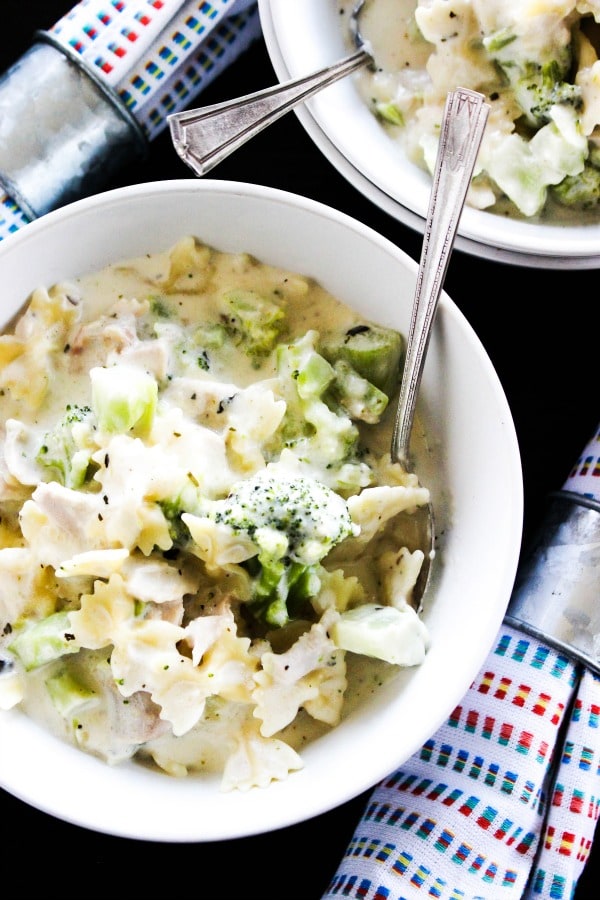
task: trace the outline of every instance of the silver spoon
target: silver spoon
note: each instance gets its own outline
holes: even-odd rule
[[[391,457],[408,472],[412,472],[411,457],[409,448],[417,397],[430,335],[448,264],[490,109],[482,94],[463,88],[458,88],[447,95],[443,118],[413,303],[405,360],[391,445]],[[430,576],[435,547],[435,524],[431,501],[428,506],[425,533],[420,542],[427,551],[412,598],[414,606],[420,610]]]
[[[198,176],[204,175],[234,151],[301,102],[307,100],[319,91],[363,66],[375,64],[368,43],[361,34],[358,17],[368,0],[356,0],[349,19],[350,31],[357,49],[354,53],[335,63],[299,79],[281,83],[263,90],[221,103],[176,113],[167,117],[173,144],[180,157]]]

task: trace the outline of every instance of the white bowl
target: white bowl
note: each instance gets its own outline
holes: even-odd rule
[[[422,479],[432,489],[440,538],[433,582],[423,614],[433,642],[422,666],[405,670],[370,702],[303,751],[304,769],[265,789],[222,793],[218,776],[171,777],[130,762],[112,767],[48,735],[16,709],[0,714],[0,786],[31,805],[69,822],[114,835],[161,841],[211,841],[251,835],[294,824],[334,808],[374,785],[412,755],[452,711],[482,664],[502,622],[512,588],[520,548],[523,497],[519,451],[510,411],[496,372],[474,332],[449,296],[442,294],[421,388],[419,412],[432,449],[417,461]],[[97,270],[110,263],[170,247],[189,233],[224,251],[248,251],[263,261],[314,277],[336,296],[371,318],[407,333],[417,266],[403,251],[367,227],[330,208],[295,195],[258,186],[207,180],[178,180],[128,187],[80,201],[33,222],[0,245],[4,321],[15,315],[33,289]]]
[[[367,107],[356,87],[353,75],[349,75],[294,109],[308,133],[332,164],[363,194],[386,212],[417,231],[423,232],[427,213],[431,181],[427,173],[408,160],[397,143],[387,134]],[[487,259],[523,266],[550,268],[597,268],[600,264],[600,224],[556,225],[514,219],[467,207],[462,214],[455,246],[459,249]],[[300,3],[290,3],[286,0],[259,0],[261,24],[270,58],[280,82],[305,76],[349,55],[336,0],[304,0]]]

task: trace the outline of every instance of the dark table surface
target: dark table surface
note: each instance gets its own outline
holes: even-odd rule
[[[471,323],[494,364],[512,410],[522,458],[525,506],[523,544],[525,548],[543,517],[548,492],[561,487],[578,456],[594,433],[600,414],[592,398],[598,379],[600,316],[595,270],[530,269],[480,259],[456,250],[450,262],[444,287]],[[318,900],[334,872],[366,802],[369,792],[319,817],[273,833],[230,842],[199,844],[155,844],[98,834],[57,820],[0,791],[0,806],[5,827],[4,873],[13,868],[12,854],[21,849],[14,889],[30,898],[54,891],[63,896],[165,897],[180,893],[224,900]],[[341,210],[379,231],[418,261],[422,237],[389,216],[358,192],[326,159],[291,112],[214,169],[208,177],[268,185],[307,196]],[[0,40],[0,72],[4,72],[31,45],[35,30],[49,28],[75,4],[57,0],[2,0],[3,31]],[[200,105],[222,101],[271,85],[276,79],[265,45],[260,39],[193,102]],[[176,155],[166,130],[152,142],[147,160],[124,171],[107,187],[194,176]],[[600,833],[576,892],[575,900],[597,897],[600,874]]]

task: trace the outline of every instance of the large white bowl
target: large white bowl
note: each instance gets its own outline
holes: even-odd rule
[[[476,335],[455,304],[444,293],[440,303],[422,383],[419,412],[430,442],[431,452],[418,460],[422,479],[432,488],[440,537],[434,577],[423,614],[432,637],[431,648],[422,666],[406,670],[371,702],[303,751],[305,767],[281,783],[243,793],[221,793],[219,777],[191,776],[179,780],[132,763],[111,767],[49,736],[17,710],[0,714],[0,786],[33,806],[69,822],[114,835],[161,841],[212,841],[260,833],[287,826],[328,811],[369,788],[411,756],[451,712],[480,668],[501,624],[511,592],[520,550],[523,495],[519,452],[510,410],[495,371]],[[373,319],[407,332],[417,266],[403,251],[367,227],[330,208],[295,195],[258,186],[207,180],[180,180],[123,188],[75,203],[33,222],[0,244],[3,320],[7,323],[34,288],[94,271],[110,263],[169,247],[189,233],[220,249],[249,252],[269,263],[315,277],[336,296]]]
[[[431,184],[428,174],[407,159],[400,148],[378,123],[357,90],[353,76],[349,75],[325,89],[294,110],[313,140],[333,165],[363,194],[387,213],[419,232],[424,232]],[[491,260],[523,266],[550,268],[598,268],[600,264],[600,224],[556,225],[514,219],[467,207],[462,214],[455,246],[463,251]],[[304,0],[295,4],[285,0],[258,0],[261,24],[269,55],[280,82],[305,76],[345,57],[350,52],[345,44],[337,0]]]

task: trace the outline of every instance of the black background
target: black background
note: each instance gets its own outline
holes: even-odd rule
[[[524,548],[543,517],[548,492],[561,487],[571,468],[595,430],[600,414],[594,400],[599,370],[600,306],[598,300],[598,271],[573,269],[566,271],[532,269],[482,260],[456,250],[450,264],[444,287],[474,327],[497,370],[513,414],[522,457],[525,501]],[[203,844],[162,844],[141,842],[94,833],[59,821],[0,791],[0,807],[4,828],[4,871],[14,870],[14,890],[30,898],[48,892],[68,896],[161,897],[173,894],[239,900],[319,900],[342,855],[367,800],[368,792],[325,815],[274,833],[231,842]],[[422,238],[366,200],[323,156],[291,112],[213,170],[209,177],[268,185],[316,199],[349,214],[382,233],[418,261]],[[35,30],[49,28],[75,4],[56,0],[3,0],[1,9],[0,72],[4,72],[31,45]],[[277,80],[261,39],[193,102],[200,105],[226,100],[271,85]],[[195,177],[176,155],[166,130],[152,142],[147,160],[123,170],[107,187],[175,178]],[[577,888],[576,900],[599,895],[593,885],[600,875],[600,847],[595,847]],[[20,861],[15,869],[10,857],[19,847]]]

